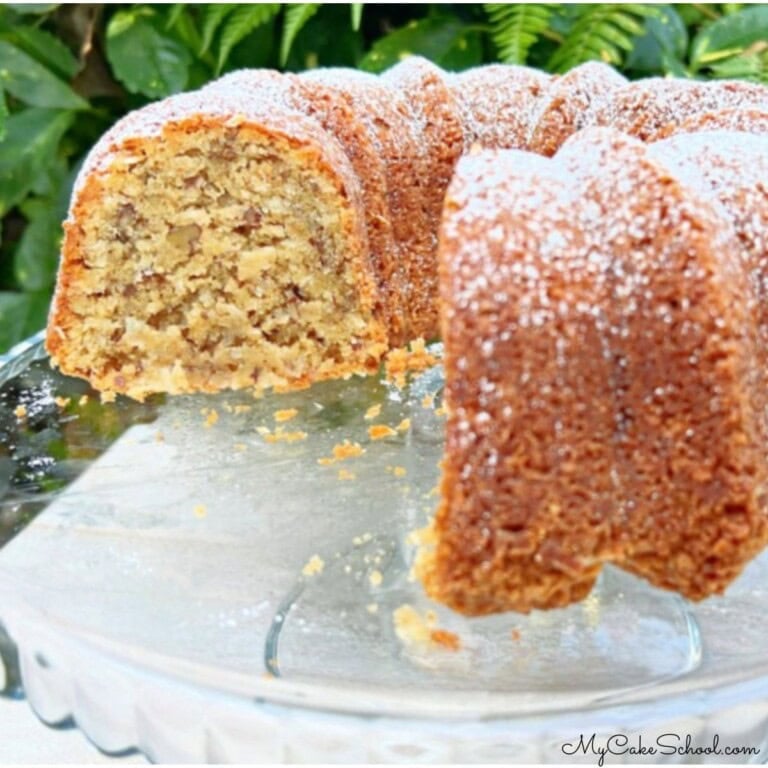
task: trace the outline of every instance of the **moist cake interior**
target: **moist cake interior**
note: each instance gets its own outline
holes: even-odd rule
[[[358,369],[375,369],[383,344],[371,315],[370,291],[360,290],[367,277],[349,251],[360,226],[343,189],[306,151],[272,135],[215,124],[200,130],[167,130],[160,137],[126,143],[115,153],[108,169],[93,180],[96,188],[84,190],[84,199],[99,199],[80,220],[77,278],[71,282],[67,308],[74,316],[64,331],[68,337],[67,369],[77,369],[100,389],[125,392],[139,398],[151,392],[215,391],[223,388],[289,386]]]

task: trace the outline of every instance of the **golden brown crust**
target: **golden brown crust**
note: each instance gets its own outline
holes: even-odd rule
[[[552,156],[568,138],[583,128],[594,123],[593,117],[613,95],[619,89],[626,84],[626,79],[609,66],[599,62],[587,62],[576,67],[560,77],[552,78],[537,101],[537,106],[529,117],[530,134],[526,143],[529,150],[547,156]]]
[[[404,96],[420,139],[420,155],[414,158],[412,183],[418,195],[418,206],[405,211],[410,221],[418,222],[419,234],[405,243],[406,289],[410,334],[410,339],[419,338],[432,339],[438,336],[439,328],[437,293],[437,235],[445,194],[456,164],[464,149],[464,130],[454,98],[445,81],[442,70],[427,60],[416,56],[411,56],[385,73],[382,79],[389,87]]]
[[[436,545],[421,557],[420,571],[430,595],[467,614],[561,606],[585,595],[603,562],[612,562],[694,599],[721,591],[768,540],[765,491],[766,465],[759,457],[765,441],[764,397],[754,378],[758,338],[739,240],[723,210],[676,178],[666,162],[651,157],[643,145],[607,131],[591,131],[572,138],[551,162],[512,151],[463,159],[449,194],[441,241],[441,294],[446,305],[444,333],[448,418],[441,506],[435,519]]]

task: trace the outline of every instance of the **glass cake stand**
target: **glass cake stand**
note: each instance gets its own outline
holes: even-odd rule
[[[337,762],[595,762],[600,748],[609,748],[608,761],[636,761],[641,746],[654,762],[762,762],[768,755],[768,557],[754,561],[726,596],[693,605],[609,567],[587,600],[563,610],[468,620],[429,602],[408,575],[414,552],[407,535],[424,524],[433,510],[443,441],[439,407],[442,379],[439,365],[414,379],[402,390],[376,376],[318,385],[302,392],[254,399],[248,392],[104,403],[85,384],[53,372],[37,336],[13,351],[0,366],[0,544],[0,651],[5,667],[5,696],[23,694],[45,723],[74,722],[102,751],[119,752],[136,748],[157,762],[304,761]],[[364,452],[336,462],[325,461],[345,439]],[[373,424],[389,424],[396,434],[372,441],[367,430]],[[429,641],[434,628],[459,643]],[[394,620],[410,614],[417,632]]]

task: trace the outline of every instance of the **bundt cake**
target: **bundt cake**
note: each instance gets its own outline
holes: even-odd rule
[[[695,599],[721,591],[767,540],[764,371],[768,362],[768,306],[764,235],[768,221],[765,180],[768,90],[758,85],[652,79],[630,83],[605,64],[587,63],[560,77],[500,64],[451,75],[414,56],[379,76],[343,69],[317,70],[297,75],[260,70],[233,73],[195,93],[175,96],[126,116],[93,148],[75,184],[46,342],[54,364],[101,390],[142,398],[154,392],[210,392],[231,388],[300,388],[319,380],[375,371],[386,351],[418,338],[442,335],[445,344],[447,423],[442,499],[430,544],[422,550],[417,567],[430,595],[468,614],[556,607],[585,596],[606,561]]]
[[[762,181],[768,168],[768,139],[729,133],[686,134],[650,146],[609,129],[587,129],[569,139],[552,160],[516,151],[482,153],[462,158],[446,200],[439,259],[448,418],[442,492],[431,543],[422,550],[417,568],[431,596],[467,614],[563,606],[584,596],[607,561],[695,600],[722,591],[768,540],[766,430],[764,233],[768,224],[768,194]]]

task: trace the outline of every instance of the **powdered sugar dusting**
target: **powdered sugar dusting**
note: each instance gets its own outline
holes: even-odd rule
[[[698,113],[689,117],[678,123],[671,123],[659,132],[659,139],[682,133],[695,133],[701,131],[723,130],[754,134],[768,134],[768,108],[764,111],[750,108],[737,107],[711,112]]]
[[[721,81],[705,82],[677,79],[650,78],[627,84],[616,92],[589,117],[587,124],[613,127],[649,142],[661,137],[688,119],[727,108],[736,109],[746,109],[753,108],[768,109],[768,89],[760,85],[738,81]]]
[[[593,123],[592,115],[600,110],[619,88],[626,84],[626,79],[609,66],[599,62],[587,62],[576,67],[561,77],[551,81],[544,97],[537,102],[529,118],[529,132],[526,146],[532,151],[547,155],[553,155],[566,139],[582,128]]]
[[[474,68],[459,74],[448,74],[446,80],[453,93],[464,124],[464,140],[467,147],[477,143],[484,148],[497,149],[511,148],[516,149],[526,149],[530,129],[531,117],[537,110],[538,101],[543,98],[552,77],[532,68],[497,64]]]
[[[442,297],[449,309],[443,324],[448,420],[444,503],[437,521],[439,536],[436,565],[444,588],[470,612],[560,605],[581,596],[599,560],[613,560],[655,582],[693,595],[706,594],[713,584],[699,579],[699,570],[712,554],[702,530],[720,525],[720,507],[707,497],[710,482],[736,504],[746,484],[756,488],[766,481],[761,436],[754,432],[757,401],[748,381],[755,367],[756,337],[739,238],[721,204],[705,193],[701,183],[673,172],[640,142],[607,129],[592,129],[573,136],[552,161],[519,152],[488,152],[462,158],[449,192],[442,236]],[[746,543],[722,549],[723,567],[710,578],[726,582],[754,546]],[[765,539],[764,512],[755,505],[744,509],[744,526]],[[653,556],[660,546],[672,547],[671,561]]]

